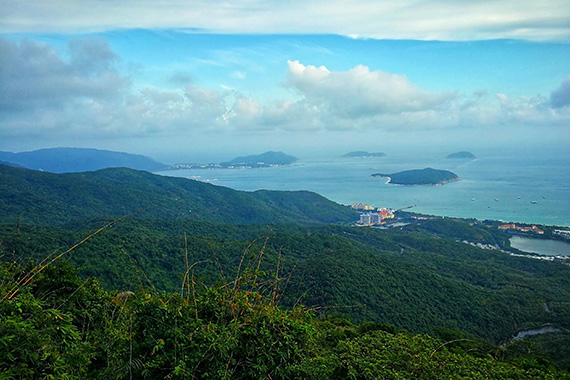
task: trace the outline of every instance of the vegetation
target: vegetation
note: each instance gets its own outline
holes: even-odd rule
[[[25,267],[5,262],[0,268],[0,369],[3,378],[114,379],[162,378],[181,379],[432,379],[436,378],[489,379],[569,379],[570,375],[558,369],[547,360],[517,347],[498,348],[455,331],[441,330],[440,338],[410,334],[388,325],[366,323],[355,326],[343,318],[316,319],[312,311],[299,306],[287,311],[279,307],[279,279],[247,267],[236,280],[207,287],[186,274],[179,293],[164,293],[146,289],[136,293],[120,293],[103,290],[94,279],[80,280],[74,268],[64,261],[47,266],[41,273],[32,263]]]
[[[276,224],[272,227],[256,225],[238,226],[186,221],[162,221],[139,219],[126,219],[114,224],[65,256],[88,276],[96,276],[107,289],[139,290],[147,286],[166,291],[176,291],[185,272],[186,250],[190,263],[201,262],[192,271],[206,283],[213,284],[220,270],[229,278],[236,276],[243,252],[250,252],[245,263],[256,258],[255,253],[264,250],[265,254],[260,270],[270,270],[280,264],[280,274],[291,277],[282,297],[282,306],[292,307],[301,302],[322,314],[340,310],[356,322],[372,321],[391,324],[414,333],[432,333],[435,326],[457,328],[497,344],[507,341],[520,330],[550,323],[565,329],[570,328],[570,311],[565,305],[570,296],[570,267],[558,263],[533,260],[510,256],[497,250],[485,250],[457,241],[456,235],[461,240],[501,245],[508,236],[504,232],[445,218],[409,225],[400,230],[383,230],[337,226],[309,227]],[[41,260],[50,252],[62,252],[110,221],[106,218],[83,222],[89,228],[78,231],[76,222],[60,228],[7,224],[0,226],[0,252],[6,260],[26,263],[28,259]]]
[[[461,241],[507,247],[509,235],[490,223],[447,218],[420,220],[387,231],[324,223],[355,220],[355,212],[309,192],[240,192],[178,178],[169,178],[127,169],[58,175],[0,166],[0,373],[0,378],[124,379],[128,378],[279,379],[450,379],[568,379],[570,312],[570,266],[510,256],[499,250],[481,249]],[[510,339],[519,331],[552,323],[564,332],[514,342]]]
[[[352,222],[356,217],[356,212],[333,202],[317,194],[305,191],[295,192],[262,191],[250,192],[238,191],[192,180],[155,175],[147,172],[123,168],[104,169],[95,172],[54,174],[0,165],[0,222],[15,222],[18,218],[25,224],[59,225],[87,218],[106,216],[119,217],[140,209],[141,217],[172,220],[176,219],[235,224],[253,223],[271,224],[278,214],[279,221],[309,225],[327,223]]]
[[[389,174],[379,174],[381,173],[372,174],[373,177],[390,177],[390,184],[407,185],[439,185],[454,181],[460,180],[460,178],[453,172],[445,170],[440,170],[429,168],[410,170]]]

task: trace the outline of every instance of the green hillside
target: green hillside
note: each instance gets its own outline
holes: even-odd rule
[[[205,287],[188,276],[183,279],[181,290],[175,293],[158,292],[150,288],[130,293],[109,292],[99,287],[96,281],[78,279],[74,267],[60,261],[39,272],[30,265],[26,267],[7,263],[0,267],[0,371],[5,379],[51,378],[64,379],[312,379],[318,380],[427,379],[570,379],[570,374],[559,369],[524,344],[514,344],[500,348],[455,330],[441,329],[438,336],[413,335],[389,325],[370,323],[355,325],[341,318],[316,319],[313,310],[298,306],[288,311],[279,306],[280,291],[277,282],[256,271],[241,276],[231,283]],[[32,282],[17,281],[33,276]]]
[[[261,270],[274,271],[279,264],[281,275],[291,277],[283,298],[283,305],[293,306],[297,301],[325,312],[340,311],[355,321],[372,321],[391,324],[415,333],[430,333],[436,325],[460,329],[496,343],[503,342],[520,330],[550,323],[570,330],[570,310],[565,306],[570,298],[570,267],[561,264],[510,256],[500,251],[484,250],[440,236],[445,231],[460,234],[472,241],[502,244],[503,234],[471,226],[461,221],[444,220],[438,236],[430,232],[438,221],[431,221],[424,230],[421,224],[399,230],[382,230],[336,226],[316,227],[302,227],[294,225],[225,225],[201,222],[128,219],[115,224],[65,256],[82,270],[83,275],[95,276],[109,289],[135,290],[150,284],[158,289],[175,292],[185,272],[185,262],[200,263],[192,273],[205,281],[215,281],[222,272],[227,279],[235,278],[239,265],[256,262],[263,251]],[[58,228],[8,224],[0,225],[0,242],[5,260],[15,260],[24,263],[30,258],[38,261],[53,252],[62,252],[108,222],[100,219],[82,223],[87,228],[76,232],[77,222]],[[543,307],[546,302],[549,306],[549,312]]]
[[[317,194],[308,192],[271,192],[267,191],[249,192],[239,191],[187,179],[160,176],[146,172],[123,168],[105,169],[93,172],[53,174],[0,165],[0,221],[13,221],[20,218],[23,223],[51,225],[100,216],[121,216],[143,209],[140,215],[147,218],[191,220],[235,224],[284,222],[288,223],[309,224],[351,222],[357,219],[357,214],[346,207],[336,204]],[[279,220],[274,219],[278,212]]]
[[[0,166],[0,285],[0,370],[14,378],[33,378],[38,373],[57,378],[192,378],[255,378],[374,379],[378,377],[412,379],[449,378],[559,379],[569,375],[555,368],[568,368],[570,317],[570,267],[562,263],[515,257],[496,249],[484,249],[460,242],[484,243],[507,249],[509,235],[493,226],[447,218],[420,220],[390,230],[350,227],[347,222],[355,221],[357,214],[312,192],[242,192],[181,178],[164,177],[124,168],[81,173],[57,174]],[[546,325],[556,326],[562,332],[516,343],[510,340],[519,331]],[[127,303],[114,297],[118,291],[134,291]],[[79,269],[79,277],[63,259]],[[142,208],[138,214],[116,219]]]

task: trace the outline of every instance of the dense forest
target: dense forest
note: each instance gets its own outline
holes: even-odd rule
[[[12,207],[0,209],[0,370],[5,378],[282,378],[351,379],[402,378],[402,379],[463,378],[561,379],[570,377],[570,266],[561,263],[512,256],[503,251],[508,249],[508,235],[492,223],[448,218],[410,221],[390,230],[351,227],[346,221],[354,213],[310,192],[239,192],[182,179],[163,179],[145,172],[117,169],[58,176],[14,168],[4,169],[13,188],[0,194],[1,202]],[[208,203],[200,194],[220,194],[220,202],[234,203],[232,210],[242,217],[223,221],[209,217],[210,213],[196,213],[202,220],[144,211],[133,215],[110,201],[97,212],[74,198],[96,205],[114,189],[103,178],[140,198],[136,208],[176,195],[197,205]],[[560,329],[556,332],[516,341],[512,339],[517,332],[547,325]],[[257,219],[261,213],[243,213],[256,200],[269,220]],[[484,249],[467,243],[480,243],[501,249]],[[40,208],[27,198],[44,200]],[[152,197],[141,197],[145,189],[153,193]],[[291,222],[297,214],[303,223]]]
[[[323,223],[351,222],[357,218],[356,212],[314,193],[304,191],[290,192],[269,191],[243,192],[183,178],[166,177],[126,168],[115,168],[79,173],[54,174],[0,165],[0,222],[13,221],[19,218],[23,223],[49,225],[59,225],[91,217],[114,215],[119,216],[145,210],[135,217],[205,221],[229,224],[270,224],[278,218],[277,222],[313,225]]]
[[[115,379],[149,378],[250,379],[432,379],[436,378],[487,379],[568,379],[570,374],[559,369],[528,342],[515,342],[499,347],[454,329],[438,328],[433,335],[414,335],[388,324],[367,322],[356,325],[340,315],[332,314],[318,319],[314,310],[300,305],[286,309],[279,306],[283,279],[248,267],[231,281],[206,286],[190,275],[189,265],[178,292],[168,293],[147,286],[136,292],[111,292],[100,287],[96,280],[79,278],[74,267],[62,260],[47,266],[6,263],[0,267],[0,290],[3,296],[0,302],[0,367],[2,378]]]

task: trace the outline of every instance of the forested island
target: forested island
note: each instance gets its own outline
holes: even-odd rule
[[[451,182],[461,180],[461,178],[451,171],[434,169],[430,168],[409,170],[390,174],[385,174],[377,173],[370,175],[373,177],[389,177],[388,183],[399,185],[406,185],[410,186],[415,185],[442,185]]]
[[[233,169],[261,168],[272,167],[277,167],[290,165],[298,161],[298,158],[281,152],[269,151],[262,154],[237,157],[229,161],[218,163],[180,163],[172,165],[170,169],[214,169],[218,168]]]
[[[373,153],[365,151],[353,151],[341,156],[344,157],[351,158],[372,157],[386,157],[386,154],[381,152],[377,152]]]
[[[221,163],[222,167],[254,167],[277,166],[283,166],[292,164],[299,160],[298,158],[281,152],[269,151],[262,154],[245,156],[235,158],[230,161]]]
[[[461,151],[459,152],[453,153],[448,155],[447,158],[452,159],[475,159],[476,157],[473,153],[466,151]]]
[[[77,379],[183,378],[362,379],[392,378],[409,379],[570,379],[570,312],[568,308],[570,267],[561,263],[507,255],[510,234],[491,221],[434,218],[396,211],[395,228],[385,230],[352,226],[360,214],[313,193],[268,191],[243,192],[182,178],[163,177],[125,168],[73,174],[54,174],[0,165],[0,372],[7,378],[34,378],[43,377]],[[561,331],[513,341],[517,332],[548,324]]]

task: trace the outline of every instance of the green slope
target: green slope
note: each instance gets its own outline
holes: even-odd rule
[[[346,207],[334,203],[315,193],[303,192],[243,192],[187,179],[159,176],[146,172],[123,168],[105,169],[93,172],[53,174],[0,165],[0,221],[14,221],[19,217],[24,223],[43,224],[61,224],[80,219],[101,216],[121,216],[142,209],[141,215],[147,218],[197,220],[231,224],[284,222],[303,224],[350,222],[356,220],[357,214]]]
[[[135,290],[150,283],[158,289],[173,291],[178,288],[186,270],[186,263],[201,263],[192,271],[196,278],[215,280],[222,274],[228,282],[235,277],[244,252],[242,268],[255,266],[262,251],[262,270],[274,271],[279,264],[281,276],[290,276],[282,304],[291,306],[298,302],[325,312],[341,311],[357,321],[372,321],[392,324],[415,333],[429,333],[436,326],[458,328],[497,343],[506,340],[519,330],[551,323],[570,330],[570,310],[565,306],[570,298],[570,267],[557,263],[513,257],[501,252],[485,250],[420,231],[389,231],[335,226],[319,227],[303,227],[291,225],[277,225],[272,228],[260,225],[238,226],[200,222],[130,219],[119,222],[65,256],[82,269],[84,274],[98,277],[107,288]],[[92,222],[88,230],[74,232],[56,228],[10,224],[0,226],[0,243],[4,260],[39,260],[53,252],[62,252],[107,222],[101,220]],[[485,234],[476,232],[472,235],[490,239]],[[548,303],[550,311],[545,310],[544,303]]]
[[[240,277],[232,288],[225,285],[203,286],[188,279],[181,291],[174,293],[157,292],[149,288],[139,292],[121,293],[105,291],[93,280],[81,280],[69,263],[59,262],[48,267],[25,284],[17,279],[34,272],[31,265],[24,267],[10,263],[0,264],[0,296],[10,294],[0,300],[0,371],[5,379],[53,378],[58,379],[261,379],[362,380],[385,379],[416,380],[447,379],[477,380],[482,379],[561,380],[570,378],[570,373],[558,369],[525,344],[497,347],[457,331],[441,328],[438,338],[422,335],[413,335],[382,324],[367,323],[356,326],[341,318],[315,319],[313,310],[297,307],[288,311],[278,306],[278,290],[258,272]]]

